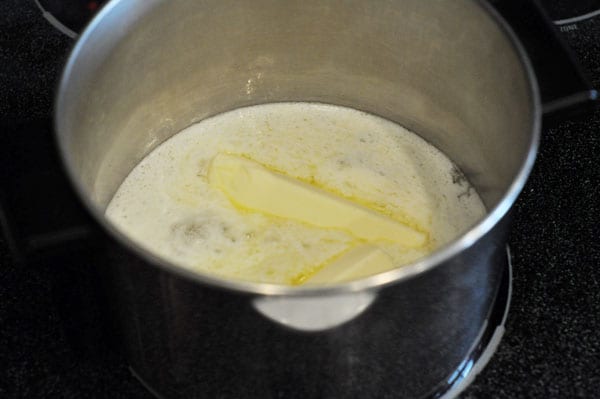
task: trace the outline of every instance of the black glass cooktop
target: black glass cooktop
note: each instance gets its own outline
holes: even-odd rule
[[[570,23],[587,19],[600,14],[600,0],[542,0],[542,3],[546,9],[551,18],[561,24],[566,23]]]
[[[69,36],[74,37],[84,28],[87,23],[104,4],[108,0],[34,0],[46,19],[57,29]]]
[[[598,240],[600,221],[600,112],[573,118],[544,132],[536,166],[514,210],[515,223],[510,242],[514,264],[513,299],[503,340],[490,362],[464,394],[463,398],[596,398],[600,390],[600,318],[593,316],[600,314],[600,244]],[[102,316],[97,306],[92,264],[76,263],[72,254],[59,258],[61,264],[43,262],[33,268],[19,266],[9,259],[6,238],[0,236],[0,398],[78,397],[108,397],[151,398],[150,394],[132,377],[124,360],[108,341],[110,333],[96,328]],[[0,154],[28,150],[20,140],[6,140],[11,136],[38,143],[40,148],[50,145],[52,102],[59,75],[74,38],[107,1],[76,0],[0,0]],[[600,85],[600,0],[540,0],[575,53],[583,68],[596,86]],[[72,220],[73,209],[49,210],[49,217],[59,220]],[[66,191],[49,184],[41,188],[46,195],[57,196]],[[0,176],[4,177],[15,168],[2,165]],[[10,176],[11,184],[26,184],[27,180]],[[28,196],[11,200],[17,205],[32,198]],[[57,171],[47,170],[48,183]],[[43,249],[44,240],[37,240],[37,251]],[[74,229],[73,239],[83,232]],[[44,196],[34,200],[44,202]]]
[[[73,37],[81,31],[87,23],[95,14],[109,0],[34,0],[45,17],[51,24],[64,33]],[[585,20],[600,14],[600,0],[540,0],[551,18],[559,24],[567,24]]]

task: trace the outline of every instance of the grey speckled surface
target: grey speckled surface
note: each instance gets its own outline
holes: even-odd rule
[[[532,174],[516,206],[514,227],[510,242],[514,258],[513,300],[505,336],[494,358],[465,394],[466,398],[496,397],[501,398],[598,398],[600,394],[600,111],[595,114],[567,121],[543,133],[539,156]],[[576,29],[564,34],[596,87],[600,87],[600,17],[579,23]]]
[[[539,157],[533,173],[514,210],[515,222],[511,243],[514,259],[514,295],[505,336],[497,352],[486,368],[464,394],[464,398],[600,398],[600,111],[592,115],[567,121],[544,133]],[[55,264],[42,265],[34,270],[18,268],[8,258],[5,244],[0,237],[0,398],[66,397],[111,397],[146,398],[151,397],[130,374],[120,356],[107,348],[107,332],[94,330],[101,316],[93,312],[81,314],[82,301],[94,310],[95,296],[91,287],[88,267],[80,265],[57,269]],[[0,114],[4,122],[47,117],[50,113],[58,72],[72,42],[53,29],[42,18],[33,1],[3,0],[0,5]],[[565,33],[596,85],[600,86],[600,18],[579,23],[578,29]],[[98,342],[97,347],[82,347],[79,342]],[[55,287],[71,286],[70,290]]]

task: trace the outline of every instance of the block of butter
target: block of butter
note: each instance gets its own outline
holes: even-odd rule
[[[395,267],[390,256],[382,250],[373,245],[367,244],[359,244],[346,251],[336,259],[306,279],[303,283],[307,285],[326,284],[337,283],[349,281],[388,271]]]
[[[394,242],[406,247],[414,248],[423,246],[428,239],[425,234],[387,216],[356,203],[313,186],[269,169],[254,161],[240,156],[221,153],[213,158],[208,173],[209,184],[221,190],[236,207],[292,220],[323,228],[339,229],[347,232],[359,239],[369,241],[377,241],[384,240]]]

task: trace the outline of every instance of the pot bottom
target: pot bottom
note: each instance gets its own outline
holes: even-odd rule
[[[482,371],[496,351],[505,331],[505,324],[509,311],[512,293],[512,262],[510,253],[510,249],[507,245],[506,252],[506,267],[498,291],[495,301],[488,318],[482,327],[481,331],[467,357],[461,362],[459,366],[447,381],[442,382],[436,390],[428,398],[450,399],[455,398],[467,388],[473,381],[478,374]]]
[[[497,349],[505,330],[505,323],[508,314],[512,292],[512,267],[510,251],[507,246],[506,255],[506,264],[498,292],[488,318],[484,323],[468,354],[453,373],[446,379],[438,384],[425,398],[448,399],[455,398],[470,385],[477,375],[481,372]],[[168,399],[159,392],[132,367],[129,368],[133,376],[153,395],[157,398]]]

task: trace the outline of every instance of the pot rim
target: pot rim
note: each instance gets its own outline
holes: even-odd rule
[[[538,85],[534,70],[527,54],[514,31],[491,5],[482,0],[477,0],[478,4],[501,29],[512,46],[522,64],[530,90],[533,121],[531,128],[532,133],[527,154],[515,178],[498,203],[484,218],[459,237],[424,258],[389,271],[350,282],[326,286],[293,286],[219,278],[205,273],[193,271],[176,265],[157,255],[153,254],[132,240],[113,226],[87,195],[83,184],[74,172],[72,158],[68,155],[66,139],[63,133],[61,115],[65,106],[65,93],[78,55],[91,37],[99,24],[120,4],[126,0],[112,0],[99,12],[84,30],[71,52],[62,73],[55,101],[54,124],[55,136],[63,165],[77,195],[97,223],[121,245],[150,264],[163,270],[197,283],[240,293],[281,296],[315,296],[340,294],[379,288],[404,281],[437,267],[470,247],[496,226],[513,205],[522,189],[532,169],[538,150],[541,132],[542,109]]]

